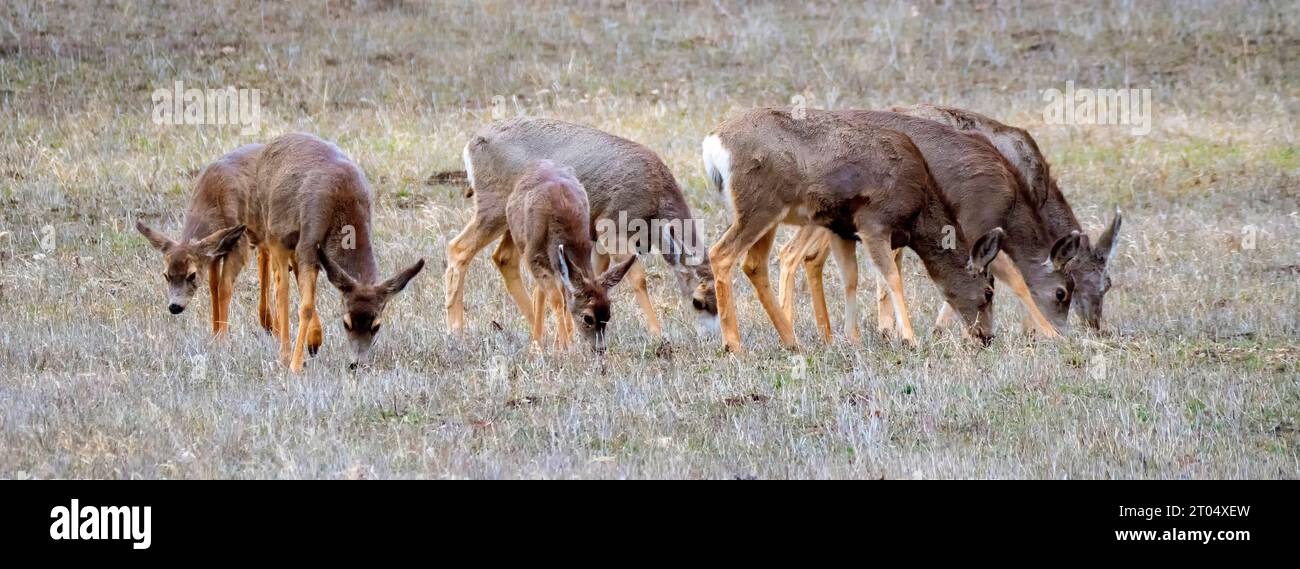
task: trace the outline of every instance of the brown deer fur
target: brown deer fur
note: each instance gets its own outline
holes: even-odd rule
[[[932,279],[961,314],[976,337],[986,340],[992,337],[989,330],[992,283],[984,269],[997,255],[1002,230],[992,228],[973,245],[958,231],[959,248],[943,248],[943,229],[957,224],[934,185],[922,157],[908,137],[888,129],[865,127],[837,114],[810,110],[800,119],[783,110],[755,109],[733,116],[714,129],[702,146],[706,171],[733,206],[733,222],[710,250],[725,346],[734,353],[741,350],[730,272],[742,254],[746,255],[743,267],[785,347],[796,345],[790,323],[775,302],[767,278],[767,261],[778,223],[827,227],[836,235],[831,241],[849,290],[849,312],[854,311],[852,287],[857,283],[854,237],[862,240],[874,267],[888,284],[895,318],[906,342],[915,343],[897,269],[893,260],[895,247],[910,246],[919,253]]]

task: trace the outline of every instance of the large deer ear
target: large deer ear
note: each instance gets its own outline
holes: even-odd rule
[[[996,258],[1000,251],[1000,241],[1004,233],[1003,229],[999,227],[989,231],[978,239],[973,247],[967,268],[972,275],[981,275],[985,274],[990,263]]]
[[[606,290],[610,290],[620,282],[634,263],[638,261],[638,256],[633,254],[625,261],[609,269],[598,278],[599,286]]]
[[[1086,248],[1086,237],[1080,232],[1075,230],[1057,240],[1052,247],[1050,255],[1050,260],[1051,264],[1056,272],[1061,270],[1082,251]]]
[[[338,289],[345,294],[354,290],[357,284],[355,280],[329,258],[323,249],[317,249],[317,256],[320,264],[325,270],[328,280]]]
[[[393,277],[381,284],[380,288],[386,296],[390,297],[402,291],[413,278],[418,275],[425,265],[425,261],[422,257],[416,263],[405,269]]]
[[[1108,263],[1113,256],[1117,248],[1118,242],[1117,235],[1122,222],[1122,216],[1120,210],[1116,208],[1112,219],[1109,225],[1103,232],[1097,241],[1094,250],[1102,260],[1103,264]]]
[[[200,240],[198,244],[198,251],[209,257],[221,257],[233,250],[243,236],[246,230],[246,226],[241,224],[236,226],[219,230]]]
[[[176,243],[161,233],[154,230],[138,220],[136,224],[137,231],[143,235],[155,249],[165,253],[170,249],[176,245]]]

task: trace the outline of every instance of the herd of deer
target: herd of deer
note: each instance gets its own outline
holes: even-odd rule
[[[861,241],[875,270],[880,333],[916,344],[901,278],[901,247],[912,247],[944,297],[936,326],[961,318],[963,332],[985,344],[993,339],[992,304],[995,278],[1017,295],[1026,310],[1026,326],[1053,338],[1066,328],[1071,305],[1087,326],[1098,328],[1120,221],[1118,210],[1095,244],[1085,235],[1030,134],[976,113],[948,107],[923,105],[886,111],[749,110],[727,119],[702,141],[705,172],[732,210],[732,224],[707,252],[682,229],[695,220],[672,173],[656,154],[640,144],[588,127],[547,119],[514,119],[489,124],[467,143],[463,156],[475,210],[471,222],[448,246],[445,294],[449,328],[458,335],[464,331],[464,287],[468,265],[481,249],[500,239],[492,258],[539,347],[544,340],[547,305],[555,317],[555,347],[568,348],[577,327],[596,351],[604,351],[605,328],[611,317],[609,290],[627,277],[652,335],[661,334],[639,254],[658,252],[673,269],[681,293],[703,324],[719,323],[726,349],[742,351],[731,274],[738,259],[784,346],[794,348],[794,280],[800,263],[805,267],[817,328],[826,341],[832,336],[821,276],[827,256],[834,253],[845,287],[845,335],[858,342],[856,242]],[[207,272],[214,335],[226,332],[234,282],[254,249],[258,260],[261,325],[279,340],[281,360],[296,372],[322,346],[323,330],[316,309],[316,280],[321,267],[342,296],[353,367],[368,362],[385,306],[423,269],[423,259],[382,281],[371,241],[371,190],[361,169],[332,143],[304,134],[288,134],[267,143],[242,146],[203,169],[178,241],[137,222],[137,228],[163,255],[170,313],[181,314],[196,292],[199,273]],[[623,248],[598,247],[612,237],[596,229],[617,219],[623,226],[662,227],[661,234]],[[780,253],[781,281],[775,295],[768,279],[768,259],[780,223],[801,227]],[[296,276],[300,296],[296,340],[290,341],[289,274]],[[531,296],[519,270],[522,262],[533,281]]]

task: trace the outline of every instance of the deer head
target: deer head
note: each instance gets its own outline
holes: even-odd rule
[[[1081,318],[1090,329],[1099,330],[1104,297],[1111,287],[1111,281],[1108,275],[1108,263],[1112,259],[1118,243],[1117,235],[1122,221],[1121,213],[1117,208],[1111,222],[1093,245],[1089,245],[1085,236],[1083,249],[1066,268],[1074,283],[1073,304],[1075,314]]]
[[[424,268],[424,258],[389,279],[375,284],[359,282],[331,260],[323,250],[318,250],[318,258],[329,280],[342,294],[344,307],[343,324],[348,336],[353,356],[349,369],[369,364],[374,340],[381,327],[383,312],[390,300],[400,292]]]
[[[943,288],[947,303],[954,308],[964,321],[966,334],[978,340],[986,347],[994,340],[993,317],[994,280],[988,268],[1000,251],[1004,232],[999,226],[979,238],[972,248],[966,268],[969,278],[944,279]]]
[[[621,281],[631,267],[639,258],[635,255],[629,256],[626,260],[608,269],[601,275],[593,279],[583,269],[578,260],[572,258],[573,254],[560,245],[559,249],[561,280],[569,297],[568,304],[576,329],[580,330],[594,351],[602,354],[605,350],[605,337],[606,327],[611,317],[609,291]]]
[[[197,290],[199,273],[208,267],[210,262],[227,254],[239,243],[246,230],[244,224],[218,230],[200,239],[181,242],[175,241],[145,225],[142,221],[137,221],[136,228],[150,243],[156,249],[162,253],[164,265],[163,276],[167,285],[167,299],[169,312],[174,315],[183,312]]]

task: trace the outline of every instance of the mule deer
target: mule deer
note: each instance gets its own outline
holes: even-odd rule
[[[531,163],[524,169],[507,202],[508,239],[516,250],[512,258],[523,260],[535,284],[531,303],[533,312],[524,316],[530,321],[533,341],[540,347],[543,340],[546,307],[548,303],[557,322],[556,349],[566,349],[573,335],[573,326],[577,327],[598,354],[605,350],[605,329],[611,314],[608,291],[620,282],[637,258],[633,255],[598,277],[593,270],[588,198],[572,169],[546,159]],[[572,319],[572,325],[565,316],[566,305]]]
[[[978,133],[986,137],[1022,176],[1052,238],[1060,238],[1082,229],[1069,204],[1050,173],[1049,165],[1032,136],[1025,130],[1007,125],[979,113],[952,107],[922,104],[917,106],[894,108],[895,111],[945,124],[963,132]],[[1089,327],[1095,330],[1100,328],[1104,297],[1111,287],[1108,268],[1118,242],[1116,237],[1123,219],[1117,208],[1110,221],[1094,244],[1084,235],[1080,253],[1064,268],[1074,283],[1072,306],[1075,314]]]
[[[616,225],[615,232],[600,237],[630,244],[629,251],[597,247],[596,271],[604,271],[611,260],[620,263],[652,249],[651,239],[660,241],[658,249],[675,273],[680,290],[702,323],[715,323],[717,312],[712,273],[701,244],[695,242],[703,235],[690,229],[695,227],[689,207],[669,169],[651,150],[637,143],[588,127],[554,120],[522,118],[496,122],[480,130],[464,148],[464,160],[475,208],[473,220],[447,246],[446,301],[449,326],[454,335],[464,333],[464,282],[469,263],[480,250],[503,235],[492,257],[521,313],[534,313],[518,271],[517,247],[507,231],[506,202],[526,167],[534,160],[547,159],[571,167],[589,197],[591,239],[596,240],[598,227]],[[627,273],[651,334],[659,336],[661,329],[647,290],[644,265],[635,262]],[[661,227],[661,231],[645,240],[630,234],[632,224],[647,227]],[[616,227],[621,220],[628,227]]]
[[[920,255],[930,276],[965,320],[972,335],[987,343],[991,338],[992,279],[985,270],[998,254],[1003,231],[992,227],[969,248],[960,230],[955,235],[962,247],[943,248],[944,227],[955,227],[953,216],[939,196],[922,157],[908,137],[888,129],[864,127],[834,113],[811,111],[802,120],[781,109],[753,109],[728,119],[705,138],[702,147],[705,169],[717,189],[730,198],[734,221],[710,250],[725,346],[730,352],[742,351],[730,274],[737,258],[746,253],[743,268],[785,347],[795,347],[791,324],[777,306],[767,279],[767,259],[779,224],[816,225],[834,232],[831,243],[847,287],[846,313],[853,319],[857,276],[854,239],[860,239],[880,277],[889,284],[888,293],[904,342],[915,343],[899,274],[894,259],[894,248],[908,245]]]
[[[275,276],[275,333],[280,342],[280,358],[295,372],[303,370],[305,348],[314,355],[324,338],[315,306],[318,269],[323,266],[331,283],[341,292],[344,307],[343,324],[352,346],[351,370],[370,361],[371,348],[387,303],[423,269],[424,259],[382,282],[371,243],[371,190],[361,169],[334,145],[308,134],[287,134],[268,144],[257,166],[257,184],[249,230],[262,237],[269,252]],[[300,295],[297,340],[291,347],[289,335],[289,271],[296,273]]]
[[[205,272],[212,301],[211,323],[213,335],[222,335],[228,330],[230,305],[235,281],[248,259],[250,247],[256,240],[246,230],[249,198],[254,190],[255,165],[265,146],[258,144],[250,144],[236,149],[205,167],[197,178],[195,189],[179,238],[175,241],[137,220],[136,228],[163,256],[164,268],[163,275],[167,285],[168,310],[172,314],[180,314],[185,310],[198,288],[198,276]],[[262,327],[268,331],[272,328],[268,297],[269,278],[266,256],[260,247],[258,253],[259,281],[259,315]]]
[[[935,122],[892,112],[870,111],[832,111],[862,127],[888,128],[909,136],[923,155],[943,197],[952,207],[963,230],[976,234],[1001,226],[1006,233],[1002,252],[991,267],[993,274],[1008,285],[1024,306],[1032,323],[1048,337],[1059,336],[1058,329],[1066,327],[1073,283],[1065,269],[1082,251],[1086,238],[1078,231],[1055,238],[1047,228],[1043,217],[1030,200],[1029,191],[1018,173],[986,138],[977,134],[965,134]],[[824,262],[825,255],[818,255],[819,243],[815,231],[806,230],[796,235],[782,256],[782,298],[788,302],[792,297],[793,274],[800,261]],[[878,281],[879,330],[886,335],[894,332],[887,314],[888,283]],[[822,293],[814,292],[814,303],[821,303]],[[816,315],[825,314],[824,309],[814,309]],[[819,321],[819,327],[828,328],[828,324]],[[902,259],[895,253],[895,264]],[[857,323],[849,322],[851,331]]]

